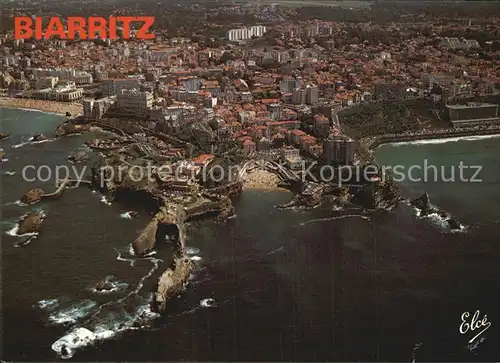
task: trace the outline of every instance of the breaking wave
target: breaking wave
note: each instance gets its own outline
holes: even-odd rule
[[[204,308],[216,307],[217,305],[215,299],[211,298],[205,298],[200,301],[200,306]]]
[[[53,310],[58,307],[59,307],[59,303],[58,299],[54,299],[48,299],[39,301],[36,305],[41,309],[44,310]]]
[[[148,327],[149,322],[160,316],[151,310],[151,303],[154,295],[149,294],[148,298],[144,298],[138,294],[143,287],[145,282],[157,269],[162,260],[150,257],[145,259],[151,261],[153,265],[143,277],[139,281],[135,289],[130,292],[125,296],[116,300],[108,302],[99,306],[88,319],[79,326],[72,329],[52,344],[51,348],[61,359],[68,359],[72,357],[78,349],[88,346],[96,342],[111,338],[124,331],[140,329]],[[136,307],[131,307],[134,299],[137,303]]]
[[[113,203],[109,202],[107,198],[105,197],[107,196],[101,196],[101,197],[100,201],[108,206],[111,206],[112,204]]]
[[[303,222],[299,225],[302,226],[312,223],[327,221],[334,220],[338,220],[348,218],[359,218],[367,220],[371,220],[371,218],[370,217],[365,215],[352,214],[350,215],[346,215],[338,216],[323,218],[314,219],[304,222]]]
[[[131,212],[132,211],[130,211],[120,214],[120,217],[126,219],[132,219]]]
[[[454,233],[467,231],[468,227],[462,224],[458,225],[461,227],[458,229],[451,229],[448,221],[453,217],[447,213],[441,214],[437,212],[431,213],[425,216],[421,216],[422,211],[418,208],[412,205],[408,201],[407,205],[411,207],[416,217],[422,219],[426,219],[430,221],[435,225],[441,228],[441,229],[445,229],[449,230]],[[430,206],[433,208],[440,209],[431,204]]]
[[[119,250],[115,249],[115,250],[117,253],[117,255],[116,260],[126,262],[128,262],[131,267],[134,267],[136,259],[134,258],[124,258]],[[131,256],[135,256],[134,254],[129,252],[129,253]],[[133,249],[130,250],[133,252]]]
[[[452,142],[467,141],[474,141],[495,138],[499,138],[500,135],[480,135],[478,136],[464,136],[460,137],[442,138],[422,140],[409,141],[403,142],[399,142],[389,143],[393,146],[418,145],[433,144],[440,144]]]
[[[49,317],[49,321],[54,324],[68,324],[75,323],[91,314],[97,304],[95,301],[89,300],[83,300],[69,307],[52,314]]]

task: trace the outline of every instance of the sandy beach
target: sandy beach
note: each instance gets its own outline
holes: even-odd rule
[[[83,107],[80,103],[71,103],[51,101],[28,99],[16,98],[4,97],[0,97],[0,107],[38,110],[40,111],[64,115],[69,111],[73,117],[83,113]]]
[[[279,177],[273,173],[263,170],[258,169],[246,174],[243,178],[243,185],[244,189],[254,189],[270,191],[288,191],[287,189],[278,187],[279,182],[281,181]]]

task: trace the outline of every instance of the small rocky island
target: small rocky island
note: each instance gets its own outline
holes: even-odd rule
[[[419,212],[419,217],[426,217],[430,215],[435,214],[447,222],[451,230],[460,230],[462,227],[459,221],[453,217],[449,216],[449,214],[442,210],[436,207],[431,204],[430,199],[427,193],[425,193],[420,196],[410,201],[411,205],[415,207]]]

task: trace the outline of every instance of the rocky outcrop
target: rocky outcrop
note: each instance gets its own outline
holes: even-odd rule
[[[59,125],[58,125],[55,131],[55,135],[57,138],[73,134],[78,134],[90,130],[90,126],[88,125],[77,125],[71,122],[71,121],[67,121],[63,123]]]
[[[27,191],[21,198],[21,202],[24,204],[28,204],[26,205],[37,203],[42,199],[44,195],[44,191],[41,189],[37,188]]]
[[[167,302],[181,294],[185,289],[187,285],[189,277],[193,269],[193,262],[185,255],[181,255],[174,258],[173,266],[166,270],[159,278],[157,290],[155,294],[155,309],[160,312],[165,312]]]
[[[302,185],[301,191],[289,202],[283,205],[277,206],[280,208],[286,208],[302,206],[309,207],[309,208],[314,207],[322,203],[325,191],[329,188],[326,184],[322,184],[307,182]]]
[[[38,232],[41,228],[43,221],[44,217],[43,213],[39,212],[33,212],[35,213],[30,213],[25,216],[19,223],[18,235],[22,235],[24,234]]]
[[[229,183],[225,185],[214,188],[208,189],[205,190],[205,195],[210,196],[217,196],[222,195],[230,197],[241,193],[243,189],[243,183],[241,181]]]
[[[437,215],[448,223],[449,228],[452,230],[460,230],[462,227],[460,223],[457,219],[450,216],[445,211],[431,205],[429,196],[426,192],[424,194],[414,199],[410,200],[410,204],[412,205],[420,211],[419,217],[424,217],[428,216],[432,214]]]
[[[44,135],[40,133],[36,134],[29,140],[32,142],[36,142],[43,141],[47,140],[47,137]]]
[[[37,203],[43,199],[56,199],[60,197],[64,192],[66,186],[72,183],[76,183],[78,182],[68,179],[64,180],[59,180],[57,189],[51,193],[46,193],[41,189],[38,188],[30,190],[21,197],[21,202],[24,204],[33,204]]]
[[[99,281],[94,287],[95,290],[99,292],[107,292],[111,291],[115,289],[115,286],[113,282],[113,279],[109,278],[105,278],[105,279]]]
[[[184,223],[186,216],[184,209],[181,205],[167,203],[154,217],[132,244],[133,249],[135,254],[139,256],[146,254],[154,249],[157,240],[162,240],[164,236],[159,236],[158,229],[161,227],[170,227],[176,230],[177,239],[175,243],[174,247],[179,250],[184,247],[185,231]]]
[[[427,193],[424,193],[424,194],[416,198],[411,200],[410,203],[415,207],[420,210],[420,216],[425,216],[434,212],[435,210],[436,209],[431,206],[429,197]]]
[[[460,230],[462,227],[460,223],[457,219],[453,218],[449,218],[447,221],[450,229],[453,230]]]
[[[133,249],[135,254],[139,256],[143,255],[153,250],[155,246],[156,242],[156,235],[158,228],[158,221],[155,217],[143,230],[140,234],[134,241],[132,244]]]
[[[79,151],[68,157],[69,160],[75,163],[80,163],[86,161],[90,158],[89,154],[83,151]]]
[[[386,181],[374,182],[370,183],[363,187],[355,193],[352,199],[352,202],[368,209],[391,209],[395,207],[401,199],[398,185],[393,180],[388,180]]]
[[[349,187],[345,186],[344,187],[340,187],[334,194],[335,196],[335,200],[338,205],[343,206],[349,202],[351,196],[349,191]]]
[[[0,140],[8,138],[10,136],[9,134],[4,132],[0,132]]]
[[[3,160],[4,156],[5,156],[5,152],[4,151],[0,149],[0,161]]]

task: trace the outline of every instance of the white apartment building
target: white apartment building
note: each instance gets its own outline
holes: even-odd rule
[[[90,99],[83,100],[83,116],[88,119],[94,120],[98,120],[102,118],[107,111],[116,103],[115,97],[110,97],[106,98],[102,98],[98,100],[94,100]]]
[[[55,101],[68,102],[72,102],[81,99],[83,96],[83,88],[77,88],[73,86],[65,86],[57,87],[54,89],[47,88],[47,89],[28,91],[22,95],[25,97],[32,98],[36,99]]]
[[[261,37],[265,32],[266,34],[266,27],[264,26],[251,26],[253,27],[246,28],[232,29],[227,32],[227,37],[229,41],[247,40],[252,38],[253,36],[257,37]]]
[[[116,79],[110,78],[112,79],[106,79],[102,80],[101,85],[101,90],[104,96],[110,96],[117,95],[123,90],[130,90],[139,88],[141,84],[138,79]]]
[[[73,81],[77,84],[91,84],[93,81],[92,75],[90,73],[83,71],[77,71],[74,69],[44,69],[39,68],[31,70],[35,79],[47,77],[56,77],[60,80],[64,80]]]
[[[93,80],[93,78],[91,74],[87,72],[81,71],[78,72],[77,71],[73,79],[76,84],[92,84]]]
[[[126,90],[128,89],[122,89],[117,96],[117,108],[121,110],[131,111],[129,112],[143,113],[148,112],[153,105],[154,98],[152,93],[145,91],[141,91],[138,89]]]
[[[48,89],[46,88],[52,89],[56,86],[59,80],[58,77],[44,77],[37,79],[35,85],[35,89],[39,90],[44,89]]]
[[[58,69],[60,68],[52,69],[46,69],[38,68],[32,70],[32,74],[33,74],[35,78],[50,77],[57,77],[61,80],[74,80],[74,78],[76,74],[76,70],[70,68]]]

